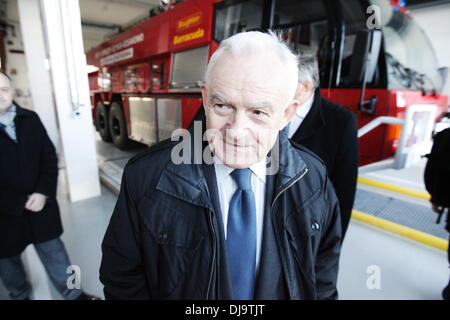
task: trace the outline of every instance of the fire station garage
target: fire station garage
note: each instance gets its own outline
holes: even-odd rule
[[[450,64],[450,1],[427,0],[58,0],[0,0],[0,96],[0,225],[0,289],[0,299],[62,300],[83,297],[106,299],[101,279],[102,245],[113,212],[121,210],[119,195],[130,189],[122,179],[126,164],[155,149],[162,141],[173,140],[200,127],[205,117],[202,94],[208,62],[223,40],[241,32],[274,30],[294,55],[312,57],[318,68],[299,68],[299,84],[302,72],[309,72],[317,82],[316,94],[346,110],[356,119],[354,139],[357,150],[354,166],[355,177],[342,175],[351,200],[351,218],[340,248],[336,281],[338,298],[342,300],[443,300],[450,275],[447,255],[449,234],[446,228],[448,209],[439,205],[433,208],[424,176],[435,136],[450,127],[448,68]],[[40,193],[41,177],[29,186],[22,186],[29,178],[25,163],[38,159],[32,175],[41,176],[51,171],[51,144],[58,158],[52,179],[57,180],[54,195]],[[20,145],[28,141],[22,123],[32,111],[38,115],[46,132],[40,131],[48,147],[36,147],[39,133],[28,130],[34,141],[20,152]],[[159,246],[172,245],[178,249],[160,249],[153,259],[173,259],[176,269],[179,263],[175,250],[190,250],[189,257],[196,252],[171,240],[173,230],[158,235]],[[68,259],[56,263],[43,254],[44,243],[59,238]],[[46,214],[50,205],[59,207],[54,218],[63,228],[49,239],[47,227],[57,222],[48,220],[36,224],[33,219]],[[298,253],[297,271],[302,270],[302,257],[316,254],[310,246],[318,240],[303,234],[305,252]],[[163,274],[151,274],[153,268],[142,275],[156,277],[145,281],[165,281]],[[220,97],[222,109],[238,110]],[[331,151],[333,141],[321,141],[322,146]],[[185,219],[181,205],[176,217]],[[353,198],[352,179],[356,179],[356,190]],[[314,102],[305,119],[317,108]],[[314,123],[313,131],[326,130]],[[79,290],[83,295],[70,294],[69,290]],[[184,229],[179,237],[190,236]],[[200,132],[200,147],[204,141]]]

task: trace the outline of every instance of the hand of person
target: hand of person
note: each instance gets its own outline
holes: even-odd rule
[[[46,204],[47,196],[44,195],[39,193],[33,193],[28,197],[28,201],[26,202],[25,207],[28,210],[34,212],[38,212],[42,210]]]

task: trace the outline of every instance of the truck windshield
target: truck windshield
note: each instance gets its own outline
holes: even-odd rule
[[[321,45],[325,45],[324,40],[329,31],[325,8],[322,1],[312,0],[303,0],[301,1],[289,0],[283,1],[276,1],[274,20],[274,29],[282,32],[288,45],[295,51],[306,51],[315,54],[319,51]]]
[[[307,52],[317,57],[319,63],[320,83],[327,84],[329,75],[329,66],[326,60],[329,46],[328,39],[330,24],[327,15],[326,8],[323,1],[315,0],[285,0],[275,2],[275,7],[273,23],[274,23],[273,29],[281,33],[288,46],[295,52]]]
[[[436,55],[428,39],[422,29],[409,17],[390,5],[386,5],[387,0],[373,0],[370,2],[380,7],[380,12],[381,28],[383,32],[388,75],[388,88],[393,89],[426,90],[434,90],[441,88],[443,80],[438,70],[438,64]]]
[[[264,0],[248,0],[244,1],[226,1],[216,4],[215,17],[214,39],[219,42],[237,33],[261,28],[262,24]]]
[[[352,60],[355,55],[355,45],[357,38],[366,36],[368,17],[365,6],[374,5],[379,9],[379,27],[383,33],[385,58],[379,60],[378,68],[372,81],[368,83],[369,87],[387,87],[391,89],[421,90],[426,91],[434,90],[439,91],[443,84],[443,79],[439,70],[436,54],[424,32],[411,18],[392,6],[388,0],[340,0],[332,3],[340,7],[342,21],[344,25],[342,47],[333,48],[339,53],[338,62],[338,67],[335,71],[337,83],[330,86],[345,87],[358,87],[360,83],[354,70]],[[331,68],[335,69],[327,58],[330,49],[329,44],[334,20],[329,18],[334,14],[330,9],[334,7],[328,1],[312,0],[284,0],[275,2],[273,21],[273,29],[280,31],[290,47],[295,51],[307,51],[317,56],[320,70],[321,86],[328,86]],[[265,0],[226,0],[216,4],[215,17],[214,39],[219,42],[239,32],[262,28]]]
[[[322,0],[284,0],[282,1],[275,1],[272,30],[273,29],[280,33],[290,48],[296,52],[301,51],[305,51],[318,56],[320,62],[326,57],[328,43],[329,25],[325,8]],[[215,20],[214,39],[219,42],[228,37],[239,32],[254,29],[261,29],[263,21],[264,6],[267,2],[263,0],[249,0],[245,1],[231,0],[227,0],[216,4],[215,15]],[[328,76],[327,68],[325,63],[319,63],[320,68],[321,78],[326,80]]]

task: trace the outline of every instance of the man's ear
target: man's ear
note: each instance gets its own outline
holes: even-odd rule
[[[314,90],[313,85],[312,83],[308,81],[309,82],[306,82],[303,84],[304,88],[305,91],[309,93],[307,94],[310,95]]]
[[[289,106],[284,110],[284,116],[283,123],[281,128],[284,128],[292,119],[296,113],[298,108],[300,105],[299,101],[295,100],[293,100]]]
[[[311,82],[300,82],[302,83],[298,83],[295,99],[299,101],[300,105],[301,105],[307,101],[311,94],[313,90],[313,86]]]

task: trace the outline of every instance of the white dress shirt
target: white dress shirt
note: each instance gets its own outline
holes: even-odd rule
[[[259,265],[262,237],[263,221],[264,217],[265,197],[266,171],[266,159],[250,166],[252,173],[251,181],[252,189],[255,197],[256,213],[257,244],[256,249],[256,267],[258,271]],[[230,174],[234,169],[224,165],[220,159],[214,156],[214,164],[217,182],[224,228],[225,238],[227,234],[227,227],[229,204],[233,195],[237,189],[237,185],[236,183]]]
[[[311,108],[314,100],[314,92],[309,99],[303,104],[299,106],[296,113],[289,124],[289,128],[288,135],[289,138],[293,138],[292,137],[298,129]]]

